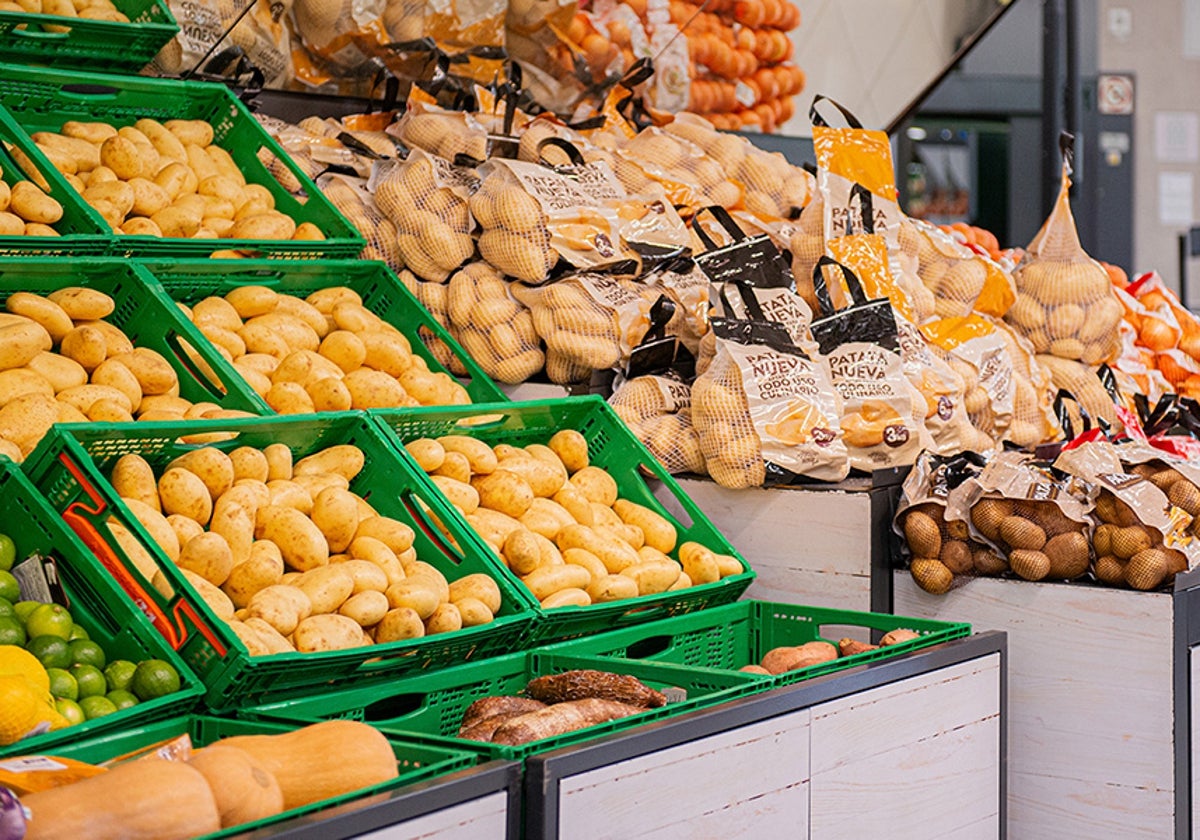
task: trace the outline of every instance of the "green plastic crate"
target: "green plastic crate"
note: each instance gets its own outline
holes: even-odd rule
[[[391,437],[396,450],[411,463],[413,471],[424,475],[403,449],[403,443],[420,438],[456,434],[471,435],[491,445],[545,443],[560,429],[577,429],[588,441],[590,464],[604,468],[615,480],[621,497],[653,509],[677,527],[678,543],[697,541],[719,554],[740,555],[600,396],[574,398],[450,408],[381,409],[369,413]],[[753,580],[754,574],[742,559],[744,572],[715,582],[676,591],[587,606],[564,606],[547,610],[537,606],[538,618],[532,629],[535,644],[589,634],[711,607],[736,600]],[[457,523],[469,530],[475,552],[493,559],[501,574],[523,587],[459,514],[455,511]],[[649,475],[670,494],[690,521],[682,522],[658,501],[645,477]],[[425,476],[429,487],[436,491],[436,485]]]
[[[69,286],[82,286],[102,291],[114,299],[115,311],[103,320],[123,330],[134,345],[158,351],[174,368],[180,380],[180,396],[193,402],[214,402],[225,408],[259,413],[261,409],[257,396],[213,348],[199,331],[155,285],[150,275],[141,267],[120,259],[87,258],[70,261],[50,257],[0,258],[0,306],[16,291],[44,294]],[[194,348],[213,375],[201,371],[184,350],[181,341]]]
[[[73,18],[37,13],[0,12],[0,61],[24,64],[51,65],[58,69],[70,68],[91,71],[136,72],[151,62],[158,53],[180,30],[164,0],[113,0],[115,7],[129,18],[129,23]],[[43,29],[47,25],[70,25],[69,32],[54,32]]]
[[[210,745],[223,738],[247,735],[274,735],[296,730],[298,725],[271,721],[250,721],[191,714],[99,738],[80,740],[46,752],[51,755],[96,764],[146,748],[187,734],[196,748]],[[398,763],[398,775],[395,779],[318,802],[285,811],[278,815],[201,836],[201,840],[212,840],[264,829],[264,836],[271,834],[270,826],[304,815],[322,811],[372,795],[396,789],[472,767],[478,762],[478,754],[438,743],[412,738],[387,736]]]
[[[772,688],[886,659],[969,635],[970,624],[761,601],[741,601],[731,604],[630,628],[565,642],[543,649],[549,652],[667,662],[693,667],[735,671],[747,665],[758,664],[766,652],[779,646],[796,646],[813,641],[828,641],[834,645],[856,627],[882,633],[905,627],[920,634],[920,638],[774,676],[754,675]]]
[[[463,556],[452,554],[438,531],[426,529],[412,511],[424,504],[445,521],[450,517],[447,503],[429,492],[390,449],[368,417],[358,411],[284,418],[124,424],[72,424],[56,426],[25,463],[25,468],[52,505],[82,537],[103,564],[201,678],[207,687],[206,702],[214,710],[325,691],[350,683],[384,682],[426,667],[452,665],[517,649],[534,615],[525,599],[510,582],[495,575],[492,565],[470,552]],[[193,446],[177,442],[183,435],[235,433],[237,438],[211,444],[224,449],[282,443],[292,448],[295,460],[336,444],[354,444],[365,453],[365,466],[349,488],[369,501],[380,512],[414,527],[416,556],[440,569],[450,581],[476,571],[496,576],[503,603],[494,622],[453,632],[347,650],[312,653],[286,653],[251,657],[232,631],[212,613],[119,499],[107,478],[116,459],[127,453],[141,454],[157,470]],[[156,590],[121,550],[106,524],[110,516],[128,527],[150,551],[176,594],[168,598]],[[463,544],[468,536],[451,522],[449,535]]]
[[[214,142],[228,151],[248,182],[264,185],[274,196],[277,208],[298,222],[314,222],[328,238],[319,241],[218,239],[206,240],[144,236],[115,235],[108,224],[86,204],[80,205],[111,239],[111,256],[208,257],[213,251],[231,249],[272,256],[315,259],[330,256],[354,257],[362,250],[364,240],[242,104],[224,85],[208,83],[34,69],[0,64],[0,103],[23,130],[14,142],[44,171],[50,164],[27,135],[39,131],[58,131],[67,120],[98,121],[118,126],[132,125],[138,119],[204,119],[214,126]],[[289,193],[256,157],[263,147],[280,159],[302,186],[303,200]]]
[[[366,308],[402,332],[409,341],[414,353],[424,358],[431,371],[449,373],[425,346],[418,331],[428,331],[443,341],[467,372],[465,377],[459,377],[474,403],[507,401],[506,395],[403,285],[387,265],[381,262],[356,260],[326,261],[280,261],[276,260],[214,261],[146,262],[146,266],[174,300],[190,305],[210,295],[222,296],[237,287],[249,284],[265,285],[279,292],[302,297],[331,286],[346,286],[360,295]]]
[[[490,758],[514,759],[629,730],[644,724],[717,705],[759,690],[759,682],[751,675],[685,667],[671,664],[533,651],[502,656],[455,668],[410,675],[385,687],[354,688],[314,697],[241,709],[239,716],[309,722],[334,718],[347,718],[367,722],[386,733],[408,738],[415,734],[443,739],[458,747],[482,752]],[[574,669],[593,669],[634,676],[654,689],[679,688],[686,691],[687,699],[632,716],[514,747],[457,738],[464,711],[475,701],[488,696],[519,694],[532,678]]]
[[[111,580],[97,572],[88,551],[15,464],[0,457],[0,529],[15,541],[18,562],[35,552],[55,558],[58,576],[74,618],[103,649],[110,660],[165,659],[180,673],[181,690],[84,723],[29,738],[0,748],[0,757],[54,748],[60,745],[186,713],[198,705],[204,689],[199,680]]]
[[[0,256],[62,256],[101,255],[107,251],[111,236],[92,215],[84,209],[82,199],[59,175],[57,171],[47,165],[40,170],[49,188],[48,194],[63,206],[63,218],[52,225],[60,235],[56,237],[21,236],[0,236]],[[0,111],[0,168],[3,172],[3,180],[11,187],[28,178],[4,146],[4,142],[21,135],[21,131],[11,117]],[[0,18],[16,14],[0,12]]]

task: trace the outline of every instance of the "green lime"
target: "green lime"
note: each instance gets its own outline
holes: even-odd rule
[[[14,601],[13,605],[14,612],[21,621],[25,623],[34,610],[43,605],[41,602],[27,600],[25,601]]]
[[[94,666],[85,664],[72,667],[71,672],[78,684],[80,699],[106,694],[108,690],[107,682],[104,677],[103,672]]]
[[[65,639],[55,635],[38,635],[29,639],[25,646],[41,663],[45,668],[69,668],[71,664],[71,654],[68,644]]]
[[[104,672],[110,690],[130,690],[133,677],[136,667],[135,663],[128,660],[114,660],[107,665]]]
[[[115,706],[119,711],[137,705],[139,701],[129,690],[111,690],[106,696]]]
[[[19,600],[21,596],[19,584],[16,578],[8,570],[0,570],[0,596],[10,601],[15,602]]]
[[[0,645],[9,645],[24,646],[27,640],[24,627],[18,619],[14,616],[0,616]]]
[[[7,534],[0,534],[0,570],[9,571],[13,566],[16,559],[16,548],[12,539]]]
[[[86,640],[90,639],[90,636],[85,628],[78,624],[73,624],[71,631],[68,637],[69,641],[81,640]]]
[[[6,599],[0,598],[0,616],[11,616],[16,617],[16,612],[13,604],[14,603]]]
[[[50,679],[50,692],[56,698],[77,700],[79,695],[79,688],[76,679],[69,671],[58,668],[48,668],[47,673]]]
[[[26,620],[26,630],[30,636],[53,635],[68,640],[75,622],[67,609],[59,604],[41,604],[31,612]]]
[[[70,725],[75,725],[84,723],[87,719],[85,714],[79,703],[74,700],[63,698],[56,698],[55,705],[58,713],[68,720]]]
[[[82,698],[79,702],[79,706],[88,721],[117,712],[118,708],[113,702],[105,696],[99,695],[97,696],[89,696]]]
[[[73,665],[91,665],[99,669],[104,669],[107,659],[105,652],[96,642],[85,639],[77,639],[68,643],[71,653]]]
[[[140,700],[145,701],[161,697],[179,690],[181,685],[179,674],[171,664],[162,660],[153,659],[140,662],[136,667],[131,684],[131,690]]]

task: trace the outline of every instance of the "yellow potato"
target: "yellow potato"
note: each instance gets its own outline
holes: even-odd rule
[[[437,587],[428,577],[418,576],[404,579],[391,584],[385,592],[389,606],[393,609],[408,608],[416,612],[422,621],[427,620],[436,610],[443,600]]]
[[[331,487],[324,490],[313,499],[311,519],[324,536],[331,552],[340,552],[346,549],[355,537],[358,526],[357,505],[357,497],[347,490]]]
[[[234,472],[234,481],[245,478],[266,482],[268,477],[268,466],[266,457],[261,451],[251,447],[243,446],[230,451],[229,456]]]
[[[602,603],[636,597],[640,594],[638,584],[635,580],[623,574],[616,575],[606,575],[593,579],[586,590],[593,603]]]
[[[26,292],[15,292],[6,299],[5,306],[8,312],[27,318],[43,327],[55,345],[68,333],[76,326],[67,314],[59,305],[40,295]],[[52,345],[39,348],[45,350],[50,350]]]
[[[349,597],[338,609],[338,613],[352,619],[361,627],[370,627],[380,622],[390,609],[387,597],[381,592],[370,590],[364,590]]]
[[[560,490],[567,479],[566,472],[557,470],[554,466],[539,458],[528,456],[517,456],[501,460],[497,468],[501,472],[510,472],[518,476],[529,485],[535,496],[547,499],[551,498]]]
[[[348,481],[352,481],[361,471],[365,464],[365,455],[358,447],[346,444],[328,447],[297,462],[293,469],[293,475],[298,476],[329,473],[341,476]]]
[[[47,298],[61,307],[71,320],[95,320],[105,318],[112,314],[115,308],[114,300],[105,293],[97,290],[83,287],[65,287],[48,294]]]
[[[679,558],[684,571],[695,584],[702,584],[715,582],[721,578],[721,570],[714,553],[702,545],[691,541],[681,544],[679,552]]]
[[[192,145],[202,148],[209,146],[213,142],[214,136],[213,127],[208,123],[200,119],[191,120],[178,119],[165,122],[163,126],[185,146]]]
[[[150,348],[136,347],[131,352],[111,357],[119,361],[133,373],[145,395],[154,395],[178,393],[179,381],[176,371],[162,355]]]
[[[507,566],[518,575],[525,575],[530,573],[541,565],[543,560],[541,548],[534,533],[523,527],[511,531],[502,543],[501,554]]]
[[[196,536],[186,542],[180,550],[177,564],[182,568],[190,570],[215,586],[222,586],[228,579],[233,566],[233,559],[229,544],[220,534],[210,531]]]
[[[449,598],[452,603],[457,603],[466,598],[475,599],[484,604],[492,615],[499,611],[501,606],[501,593],[496,581],[486,574],[476,573],[459,578],[449,584]]]
[[[442,465],[433,471],[432,475],[439,475],[469,484],[471,477],[471,468],[466,456],[458,452],[446,452]]]
[[[110,137],[117,134],[117,129],[108,123],[96,122],[67,121],[62,125],[60,132],[63,136],[80,139],[97,146]]]
[[[102,361],[91,371],[91,383],[98,385],[104,385],[115,389],[125,394],[133,408],[139,407],[143,400],[141,387],[136,378],[128,368],[116,359]],[[76,361],[86,372],[87,366],[80,361]],[[88,327],[82,327],[78,330],[92,329]],[[101,348],[103,348],[103,339],[101,335]]]
[[[73,329],[64,336],[60,345],[60,353],[76,362],[86,370],[90,372],[94,370],[105,361],[107,354],[107,347],[103,334],[92,326],[81,326]],[[136,399],[140,402],[140,389]]]
[[[478,599],[469,596],[452,603],[458,610],[462,628],[477,626],[488,623],[494,620],[494,614],[487,605]]]
[[[448,435],[437,439],[447,453],[454,452],[460,453],[467,458],[472,473],[486,475],[495,471],[498,465],[498,460],[495,454],[487,444],[475,438],[463,435]]]
[[[404,523],[386,516],[376,516],[359,521],[355,537],[367,536],[378,540],[385,544],[388,548],[398,555],[411,549],[415,538],[415,534],[412,528]]]
[[[617,499],[618,495],[618,490],[615,480],[605,471],[595,466],[586,466],[572,474],[569,480],[571,485],[577,489],[591,502],[611,508]]]
[[[263,397],[269,407],[281,414],[311,414],[316,410],[312,399],[302,385],[295,382],[286,381],[274,383]]]
[[[322,533],[310,519],[294,509],[280,506],[268,505],[257,512],[255,535],[256,539],[269,539],[277,545],[288,567],[301,572],[329,564],[329,547]]]
[[[349,617],[337,614],[312,615],[300,622],[296,628],[293,636],[297,651],[309,652],[342,650],[361,646],[363,642],[362,632],[359,624]]]
[[[343,564],[333,564],[308,570],[295,580],[294,585],[308,596],[314,614],[323,614],[335,612],[354,593],[354,577],[342,568]]]
[[[619,498],[613,505],[613,510],[624,523],[638,527],[644,535],[644,543],[668,555],[676,547],[677,535],[675,527],[664,517],[647,507]]]
[[[556,433],[549,442],[549,447],[559,458],[567,470],[573,474],[583,469],[589,465],[588,446],[586,438],[578,431],[565,429]]]
[[[213,502],[207,488],[199,477],[187,470],[176,468],[165,470],[158,480],[158,488],[162,510],[167,514],[179,514],[192,519],[203,525],[207,525],[213,513]]]
[[[50,341],[50,336],[42,326],[33,322],[26,322],[0,327],[0,371],[24,367],[45,351],[51,349],[47,345]]]
[[[391,609],[375,627],[373,638],[375,642],[381,644],[391,642],[423,637],[426,632],[424,622],[413,609],[405,607]]]
[[[374,370],[381,371],[393,377],[399,377],[413,367],[413,357],[410,346],[401,334],[394,332],[368,332],[359,335],[365,354],[362,364]]]
[[[425,621],[426,635],[448,632],[453,632],[462,629],[464,625],[460,610],[456,605],[449,603],[444,603],[439,605],[432,615]]]
[[[520,579],[539,602],[562,589],[572,588],[585,589],[591,582],[591,576],[586,568],[572,564],[565,564],[561,566],[540,567]]]
[[[149,505],[137,498],[131,497],[122,499],[128,509],[145,529],[155,543],[172,562],[178,562],[181,555],[181,544],[175,531],[167,520],[158,509]]]
[[[595,517],[592,507],[592,503],[573,485],[569,483],[563,486],[551,499],[569,513],[578,524],[590,526],[595,524]]]
[[[293,633],[300,622],[312,614],[312,606],[307,595],[296,587],[285,583],[267,586],[254,593],[246,607],[249,616],[259,618],[267,622],[282,635],[287,636]]]
[[[389,583],[387,576],[381,568],[368,560],[350,558],[337,563],[343,570],[349,574],[354,582],[353,594],[358,594],[365,591],[375,591],[382,594],[387,590]],[[344,558],[349,555],[337,555]],[[334,560],[331,556],[331,565]]]
[[[155,120],[147,118],[136,120],[133,127],[146,137],[153,146],[160,158],[181,164],[186,163],[187,155],[182,142],[162,124]]]
[[[384,572],[390,585],[406,579],[405,571],[396,553],[381,541],[372,537],[356,537],[346,551],[352,558],[366,560],[376,565]]]
[[[280,552],[274,544],[267,541],[259,541],[254,543],[247,559],[233,566],[222,588],[225,593],[238,608],[246,607],[253,595],[264,588],[278,584],[283,576],[285,568]]]
[[[62,205],[31,182],[27,181],[20,181],[11,187],[9,211],[25,221],[51,225],[61,220],[63,213]]]
[[[269,445],[262,451],[267,463],[268,469],[267,480],[285,479],[290,480],[293,476],[293,458],[291,450],[284,444],[277,443]]]
[[[658,561],[643,561],[623,569],[621,574],[633,580],[637,584],[639,595],[655,594],[663,592],[676,583],[682,571],[681,567],[673,561],[664,562]]]
[[[609,575],[607,568],[601,560],[592,552],[579,548],[569,548],[563,551],[561,555],[564,563],[581,566],[589,572],[590,577],[594,581]]]
[[[640,558],[635,550],[625,543],[613,536],[582,525],[571,525],[562,529],[555,539],[556,545],[562,550],[573,548],[581,548],[594,554],[602,561],[609,573],[616,574],[640,562]]]
[[[593,602],[588,592],[578,588],[571,587],[557,591],[540,602],[543,609],[551,609],[566,606],[588,606]]]
[[[175,459],[168,464],[168,469],[178,467],[193,473],[203,482],[209,494],[214,501],[233,486],[235,478],[233,463],[229,455],[214,447],[206,446],[191,451]]]
[[[136,177],[141,177],[152,174],[148,172],[142,157],[142,150],[132,141],[126,137],[118,134],[103,141],[100,148],[100,163],[113,171],[120,180],[127,181]]]
[[[288,480],[277,480],[267,483],[270,494],[269,504],[293,508],[310,517],[313,509],[313,497],[307,488],[296,482]]]
[[[44,377],[35,371],[28,368],[16,368],[0,371],[0,406],[26,394],[41,394],[47,397],[53,397],[55,393],[53,385]]]
[[[471,484],[479,493],[479,505],[499,512],[516,519],[525,514],[529,509],[534,499],[533,490],[526,481],[517,474],[502,469],[487,475],[473,479]]]
[[[156,511],[161,511],[161,507],[156,480],[152,467],[142,456],[131,453],[122,456],[116,461],[110,475],[110,482],[118,495],[125,499],[136,499]]]
[[[405,443],[405,449],[413,458],[421,469],[428,473],[432,473],[440,468],[446,459],[446,452],[443,446],[436,441],[428,438],[423,438]]]
[[[235,611],[233,604],[226,594],[203,578],[187,569],[179,568],[178,570],[219,620],[228,621],[232,619]]]

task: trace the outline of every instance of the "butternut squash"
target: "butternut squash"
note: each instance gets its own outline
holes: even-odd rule
[[[278,780],[243,750],[219,742],[194,753],[189,763],[205,777],[212,791],[220,816],[222,829],[280,814],[283,809],[283,797]]]
[[[221,821],[213,795],[204,776],[189,764],[158,759],[146,759],[119,765],[108,772],[79,782],[22,797],[22,803],[31,813],[26,835],[27,840],[183,840],[221,830]]]
[[[288,810],[385,782],[398,776],[396,756],[384,735],[368,724],[346,720],[329,720],[277,735],[235,736],[221,740],[221,745],[240,748],[276,778],[283,795],[283,808]]]

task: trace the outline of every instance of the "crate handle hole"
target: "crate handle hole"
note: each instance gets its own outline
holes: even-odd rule
[[[63,40],[71,35],[69,26],[66,31],[50,32],[46,31],[23,29],[13,29],[9,34],[22,38],[45,41]]]
[[[218,399],[224,398],[227,394],[227,390],[198,348],[173,331],[166,338],[166,342],[179,362],[187,371],[191,377],[212,396]]]
[[[363,721],[368,722],[380,722],[396,719],[411,714],[424,708],[426,701],[426,696],[422,694],[399,694],[376,701],[366,706],[363,711]]]
[[[401,495],[401,501],[418,527],[433,544],[439,550],[452,562],[456,565],[460,565],[464,558],[463,552],[454,550],[447,541],[446,536],[438,524],[440,517],[427,507],[423,501],[415,496],[411,490],[404,490]]]
[[[117,88],[105,85],[81,83],[77,84],[72,83],[63,85],[60,89],[61,93],[72,98],[82,99],[103,97],[108,98],[115,98],[121,91]]]
[[[468,430],[474,430],[497,427],[502,425],[509,419],[509,415],[493,413],[494,414],[485,414],[459,418],[454,422],[454,426],[459,429]]]
[[[674,644],[674,637],[667,635],[660,635],[639,640],[627,646],[625,657],[629,659],[645,659],[668,650]]]

